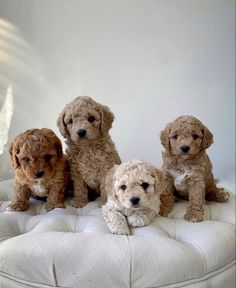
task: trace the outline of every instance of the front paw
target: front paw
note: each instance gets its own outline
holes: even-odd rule
[[[6,211],[11,212],[15,211],[20,212],[21,212],[25,211],[29,209],[29,203],[25,203],[19,202],[21,203],[16,203],[8,205],[6,209]]]
[[[134,227],[141,227],[147,225],[148,225],[148,220],[146,216],[142,216],[141,218],[141,216],[134,213],[133,214],[127,217],[127,220],[130,225]]]
[[[184,219],[190,222],[199,222],[203,221],[203,212],[201,211],[195,210],[191,209],[193,210],[188,210],[184,216]]]
[[[47,211],[48,212],[56,208],[65,208],[64,202],[56,203],[51,203],[47,202],[45,206],[45,207]]]
[[[160,209],[160,213],[159,211],[160,216],[164,217],[168,217],[169,212],[166,210]]]
[[[161,199],[160,208],[159,214],[164,217],[168,217],[168,214],[173,210],[174,204],[174,198],[171,196],[169,196],[161,195]]]
[[[88,204],[88,199],[82,199],[74,198],[70,200],[70,205],[74,207],[75,208],[82,208]]]
[[[159,214],[163,217],[168,217],[168,215],[172,209],[169,207],[162,205],[161,204]]]
[[[113,225],[111,228],[111,226],[109,227],[110,231],[114,234],[121,235],[130,235],[131,233],[129,227],[126,225]]]

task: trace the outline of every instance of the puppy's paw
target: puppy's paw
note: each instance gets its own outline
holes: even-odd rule
[[[149,224],[147,223],[149,222],[146,216],[144,215],[140,216],[142,215],[138,215],[134,213],[133,214],[127,217],[127,220],[130,225],[134,227],[141,227]]]
[[[203,212],[196,210],[188,210],[184,216],[184,219],[190,222],[200,222],[204,220],[203,213]]]
[[[5,211],[10,212],[12,212],[17,211],[11,207],[13,205],[10,205],[6,207]]]
[[[161,205],[159,214],[163,217],[168,217],[169,212],[170,214],[171,209],[169,209],[169,208],[162,205]]]
[[[82,199],[74,198],[70,200],[70,205],[74,207],[75,208],[82,208],[88,204],[88,199]]]
[[[111,227],[109,227],[111,232],[114,234],[121,235],[130,235],[131,233],[129,227],[126,225],[122,226],[124,225],[115,225]]]
[[[230,196],[230,194],[228,192],[222,191],[219,193],[218,194],[216,200],[218,202],[223,203],[229,200]]]
[[[13,211],[21,212],[25,211],[29,209],[29,204],[27,203],[14,203],[16,204],[11,204],[7,206],[6,211],[9,212],[15,212]]]
[[[226,202],[230,198],[230,194],[227,192],[222,188],[215,188],[215,189],[207,193],[205,197],[207,201],[212,201],[222,203]]]
[[[56,208],[65,208],[64,202],[58,203],[49,203],[47,202],[45,206],[45,207],[47,211],[48,212]]]

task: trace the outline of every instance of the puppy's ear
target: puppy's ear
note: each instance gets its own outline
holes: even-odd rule
[[[157,193],[161,193],[162,183],[162,171],[160,169],[154,168],[155,170],[155,192]]]
[[[13,168],[16,169],[19,167],[20,167],[19,159],[18,159],[17,155],[19,152],[19,142],[15,139],[10,143],[9,148],[9,153]]]
[[[62,136],[65,138],[69,137],[69,132],[67,128],[67,126],[64,120],[65,119],[66,111],[66,107],[60,114],[57,120],[57,125]]]
[[[113,199],[116,198],[115,193],[115,189],[114,184],[115,186],[115,178],[114,176],[116,171],[119,166],[120,165],[114,165],[107,173],[105,180],[105,189],[107,196],[111,196]]]
[[[107,132],[111,129],[113,120],[114,120],[114,115],[107,106],[105,106],[101,105],[101,129],[103,133],[104,134],[109,133]]]
[[[169,136],[171,123],[168,123],[164,130],[161,131],[160,137],[161,143],[165,148],[165,149],[169,151],[170,149],[170,147]]]
[[[202,143],[203,149],[208,149],[206,148],[210,147],[213,142],[213,135],[210,131],[205,125],[202,131],[203,134],[203,138]]]
[[[53,144],[57,152],[58,159],[59,157],[60,159],[63,155],[63,152],[62,145],[60,140],[56,135],[51,129],[43,128],[42,130],[45,135],[49,141]]]

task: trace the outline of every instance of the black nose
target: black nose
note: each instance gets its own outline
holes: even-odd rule
[[[44,174],[44,171],[37,171],[34,173],[37,178],[41,178]]]
[[[140,200],[140,198],[138,197],[132,197],[130,200],[130,201],[133,205],[137,205]]]
[[[83,129],[79,129],[77,133],[80,138],[83,138],[86,134],[86,130]]]
[[[189,146],[185,146],[185,145],[181,147],[181,150],[185,153],[187,153],[189,151],[190,147]]]

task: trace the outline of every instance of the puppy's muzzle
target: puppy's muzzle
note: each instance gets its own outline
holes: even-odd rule
[[[82,129],[79,129],[77,132],[77,133],[79,137],[80,138],[84,138],[86,134],[86,130]]]
[[[44,174],[44,171],[38,171],[34,172],[34,173],[37,178],[41,178]]]
[[[140,198],[138,197],[132,197],[131,199],[130,197],[130,202],[131,202],[133,206],[137,206],[140,200]]]
[[[185,145],[181,147],[182,152],[187,153],[190,149],[190,147]]]

